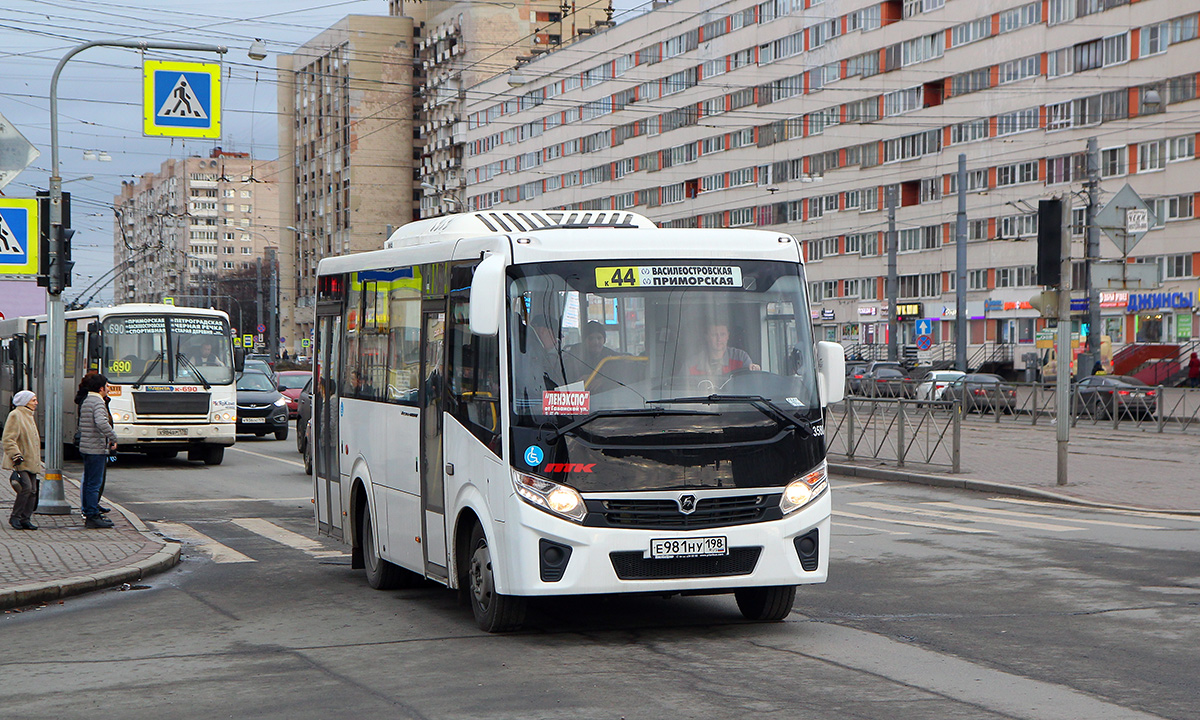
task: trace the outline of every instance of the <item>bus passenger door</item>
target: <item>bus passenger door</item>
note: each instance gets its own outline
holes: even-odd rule
[[[313,455],[316,515],[319,533],[344,540],[339,449],[339,406],[338,373],[341,336],[341,315],[321,315],[317,318],[316,378],[313,386],[312,409],[312,435],[310,439]]]
[[[423,541],[426,571],[428,575],[444,579],[448,577],[444,489],[442,433],[443,393],[445,382],[445,333],[446,317],[444,300],[425,303],[423,310],[420,418],[421,428],[420,469]]]

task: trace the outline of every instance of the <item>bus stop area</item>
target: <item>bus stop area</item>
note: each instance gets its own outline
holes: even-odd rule
[[[69,477],[65,483],[65,495],[73,510],[71,514],[51,515],[35,514],[34,521],[40,528],[36,531],[12,529],[7,520],[12,509],[15,493],[7,481],[0,483],[0,511],[3,521],[0,531],[0,611],[14,612],[13,608],[29,608],[81,593],[108,588],[132,589],[144,577],[173,567],[180,559],[180,544],[165,541],[151,532],[137,516],[106,498],[105,502],[113,508],[109,516],[115,522],[112,529],[85,529],[83,517],[78,513],[79,485]]]

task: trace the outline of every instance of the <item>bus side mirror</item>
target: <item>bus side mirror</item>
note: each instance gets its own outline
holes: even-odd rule
[[[817,343],[818,389],[822,407],[839,402],[844,398],[845,384],[845,348],[839,343],[822,341]]]
[[[243,348],[234,348],[234,368],[235,372],[240,373],[244,371],[244,365],[245,353]]]
[[[89,326],[87,331],[88,345],[88,357],[92,360],[100,360],[103,354],[102,339],[102,335],[98,323],[94,323]]]
[[[503,254],[493,253],[482,260],[475,269],[470,290],[470,307],[469,328],[473,334],[488,336],[498,335],[504,306],[506,267],[506,262]]]

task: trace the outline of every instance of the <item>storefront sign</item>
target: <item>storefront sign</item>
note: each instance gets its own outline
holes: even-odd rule
[[[1176,316],[1176,337],[1178,341],[1187,341],[1191,339],[1192,335],[1193,317],[1191,313],[1183,313]]]
[[[863,316],[876,316],[878,311],[876,307],[861,307],[861,305],[858,309],[858,315]]]
[[[1099,303],[1101,308],[1123,308],[1127,306],[1129,302],[1129,293],[1121,291],[1117,292],[1111,292],[1101,291],[1099,294]]]
[[[924,316],[924,308],[922,303],[897,303],[896,310],[896,315],[897,319],[910,319]]]
[[[1070,305],[1070,311],[1073,313],[1083,313],[1088,312],[1090,303],[1088,298],[1072,298]]]
[[[825,309],[821,311],[821,319],[826,320],[833,320],[835,317],[835,312],[831,309]]]
[[[1143,310],[1175,309],[1190,308],[1194,307],[1194,293],[1190,292],[1165,292],[1161,293],[1130,294],[1126,312],[1137,312]]]
[[[1003,310],[1004,301],[996,300],[984,300],[984,308],[985,312],[997,312]]]

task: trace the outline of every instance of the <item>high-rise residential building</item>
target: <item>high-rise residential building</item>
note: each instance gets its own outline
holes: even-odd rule
[[[464,110],[468,88],[497,74],[510,72],[515,64],[528,61],[575,38],[592,34],[596,29],[611,24],[612,0],[589,0],[557,3],[552,0],[527,0],[513,4],[500,3],[389,0],[389,11],[395,16],[402,12],[415,20],[417,33],[414,62],[417,89],[414,107],[419,149],[420,218],[460,211],[467,184],[462,166],[465,137]]]
[[[1035,277],[1038,200],[1062,195],[1071,201],[1072,257],[1083,258],[1088,139],[1096,138],[1100,206],[1127,183],[1154,209],[1153,227],[1125,260],[1157,267],[1157,288],[1102,288],[1101,325],[1115,345],[1196,338],[1194,316],[1200,259],[1200,226],[1194,218],[1200,190],[1195,153],[1200,65],[1199,10],[1170,0],[1000,0],[984,3],[965,0],[680,0],[531,60],[522,67],[523,86],[499,76],[467,89],[465,166],[467,210],[561,208],[589,211],[633,210],[671,227],[757,226],[787,232],[802,239],[818,337],[842,342],[854,352],[874,351],[887,340],[888,197],[894,198],[900,344],[914,343],[917,320],[931,320],[934,343],[951,341],[955,314],[955,242],[959,153],[966,155],[969,343],[1000,365],[1018,370],[1039,353],[1035,333],[1047,324],[1029,301],[1040,290]],[[1114,243],[1101,239],[1101,256],[1118,263],[1123,260]],[[1075,262],[1075,287],[1082,285],[1082,262]]]
[[[115,197],[114,261],[116,272],[113,295],[116,302],[161,302],[164,297],[174,297],[180,305],[210,304],[226,308],[215,282],[249,271],[279,246],[279,200],[275,162],[253,159],[249,153],[225,151],[217,147],[207,155],[165,160],[157,173],[146,173],[136,181],[123,182],[120,196]]]
[[[412,49],[414,24],[411,18],[350,15],[313,38],[290,55],[278,56],[279,81],[278,90],[282,238],[280,299],[281,331],[290,354],[305,354],[302,341],[311,337],[315,315],[315,267],[320,258],[381,248],[391,228],[415,218]]]

